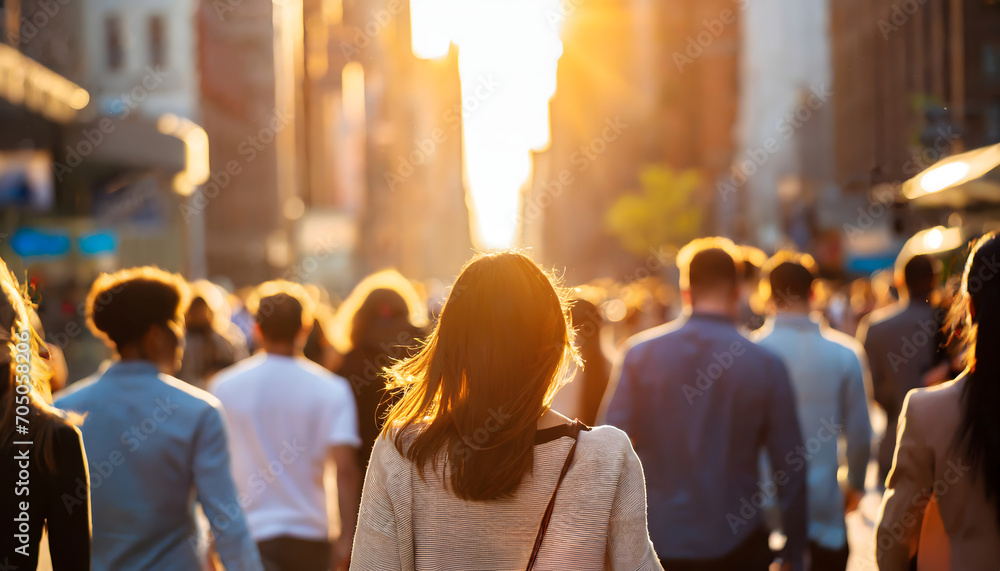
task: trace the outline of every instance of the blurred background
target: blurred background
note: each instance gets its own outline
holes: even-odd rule
[[[275,276],[320,285],[334,306],[363,276],[391,266],[413,281],[432,304],[475,248],[526,246],[542,264],[559,270],[569,284],[605,284],[595,299],[605,321],[629,320],[637,291],[629,285],[650,278],[672,284],[672,253],[692,237],[718,233],[769,252],[783,246],[812,253],[836,287],[890,267],[901,250],[947,253],[1000,221],[1000,146],[1000,1],[984,0],[4,0],[0,22],[0,255],[34,286],[50,341],[64,348],[72,380],[92,372],[105,354],[83,325],[81,305],[90,282],[101,271],[147,263],[215,282],[231,293]],[[656,301],[655,324],[677,307],[668,284],[641,288],[641,298]],[[869,310],[880,293],[866,281],[839,301]]]

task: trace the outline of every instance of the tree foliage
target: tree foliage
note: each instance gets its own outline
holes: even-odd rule
[[[698,191],[703,188],[703,177],[696,169],[677,170],[664,165],[646,165],[639,173],[640,188],[625,194],[616,200],[606,214],[605,223],[609,232],[617,238],[626,250],[639,254],[647,253],[651,249],[663,247],[679,247],[701,234],[703,219],[703,207],[698,199]]]

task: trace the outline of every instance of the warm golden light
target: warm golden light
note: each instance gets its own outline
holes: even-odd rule
[[[176,175],[173,180],[174,191],[183,196],[191,195],[197,186],[205,183],[210,178],[209,149],[209,141],[207,133],[197,124],[187,119],[168,113],[159,117],[157,121],[157,128],[161,133],[175,137],[183,141],[185,145],[185,169]]]
[[[458,45],[462,95],[464,155],[474,223],[474,243],[481,248],[512,246],[517,237],[520,188],[526,183],[532,171],[531,151],[544,149],[550,142],[548,103],[555,91],[557,61],[562,52],[558,22],[551,15],[561,13],[559,0],[414,0],[413,49],[418,58],[446,51],[450,41]]]
[[[920,180],[920,186],[925,192],[930,193],[937,192],[950,186],[964,177],[969,172],[969,165],[964,162],[955,162],[940,166],[931,170],[922,176]]]
[[[422,59],[437,59],[447,55],[451,44],[450,17],[453,13],[452,4],[449,0],[411,0],[410,5],[411,31],[411,42],[413,54]]]

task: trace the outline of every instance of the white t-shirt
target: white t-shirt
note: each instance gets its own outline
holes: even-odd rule
[[[247,516],[251,533],[255,541],[285,536],[314,540],[325,540],[329,537],[323,474],[329,448],[336,445],[360,446],[355,399],[349,383],[305,358],[280,356],[261,353],[222,371],[211,382],[209,389],[223,404],[229,431],[233,475],[239,494],[239,502]]]

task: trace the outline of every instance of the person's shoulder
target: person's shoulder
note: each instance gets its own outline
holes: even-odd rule
[[[640,351],[657,347],[665,343],[669,343],[672,337],[678,334],[685,324],[687,320],[683,316],[667,323],[636,333],[627,340],[624,345],[625,352]]]
[[[821,333],[823,338],[827,343],[830,349],[845,359],[861,359],[866,355],[863,346],[856,338],[835,329],[827,325],[821,326]]]
[[[169,375],[161,373],[157,378],[163,385],[165,389],[166,397],[175,399],[178,406],[194,409],[221,409],[222,405],[220,401],[217,397],[206,391],[191,385],[181,380]]]
[[[224,384],[234,383],[238,384],[240,379],[244,378],[249,374],[264,365],[265,361],[262,354],[257,354],[237,362],[221,370],[215,374],[209,384],[210,390],[213,394]]]
[[[916,416],[931,415],[942,412],[947,409],[949,405],[956,406],[960,403],[963,389],[967,380],[967,376],[963,375],[955,379],[935,386],[912,389],[907,393],[904,402],[904,407],[907,411],[907,415],[911,417]]]
[[[350,383],[343,377],[334,373],[322,366],[304,357],[299,357],[294,361],[303,378],[317,385],[318,388],[327,394],[339,398],[343,396],[345,392],[353,394]]]
[[[87,402],[92,391],[96,390],[95,386],[100,377],[92,376],[73,383],[53,395],[53,402],[55,407],[63,409],[69,409]]]
[[[585,446],[590,449],[598,451],[598,457],[614,457],[632,451],[632,446],[630,438],[625,432],[618,428],[610,425],[593,426],[589,431],[582,431],[579,435],[581,446]]]
[[[869,327],[869,333],[885,328],[896,322],[905,319],[904,313],[908,307],[902,303],[898,301],[888,306],[874,310],[867,316]]]

